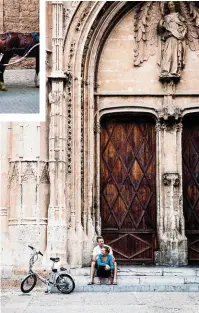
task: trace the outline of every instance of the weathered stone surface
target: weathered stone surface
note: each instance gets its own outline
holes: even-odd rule
[[[48,49],[47,68],[48,76],[46,102],[46,122],[42,124],[38,123],[13,123],[3,126],[3,178],[7,180],[2,187],[4,195],[1,212],[7,239],[20,245],[20,254],[7,244],[6,249],[13,252],[12,265],[19,264],[20,256],[29,255],[24,245],[35,243],[45,254],[38,267],[48,263],[49,256],[60,256],[63,263],[73,266],[89,265],[92,249],[95,244],[96,235],[101,233],[100,188],[100,122],[105,115],[124,114],[139,116],[151,116],[155,122],[156,141],[157,246],[155,262],[160,265],[178,266],[187,264],[188,254],[183,210],[182,147],[183,119],[185,115],[199,113],[198,106],[199,93],[197,80],[199,64],[198,51],[187,50],[187,59],[186,68],[183,72],[179,84],[163,84],[158,80],[159,68],[155,54],[140,67],[133,67],[133,53],[135,46],[134,30],[135,12],[134,2],[73,1],[69,2],[56,1],[47,3],[47,35]],[[33,7],[37,2],[23,1],[23,19],[26,21],[28,11],[33,13]],[[5,22],[15,24],[15,10],[19,10],[19,2],[16,0],[12,15],[5,14]],[[150,271],[156,278],[163,271]],[[139,275],[143,277],[147,272],[140,270]],[[34,13],[29,20],[29,27],[34,17]],[[28,25],[24,23],[24,29],[29,31]],[[169,290],[177,287],[167,286]],[[149,290],[149,286],[140,288]],[[10,5],[11,1],[7,1],[6,6]],[[123,274],[128,277],[129,271]]]

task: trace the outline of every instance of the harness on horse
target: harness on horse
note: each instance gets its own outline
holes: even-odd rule
[[[23,39],[24,41],[24,48],[20,48],[12,47],[12,49],[7,49],[7,39],[11,39],[12,37],[12,33],[9,32],[2,34],[0,36],[0,50],[4,50],[2,51],[7,52],[11,50],[13,51],[16,50],[20,50],[25,49],[25,53],[23,54],[27,54],[26,53],[29,49],[35,40],[36,43],[39,43],[39,32],[31,32],[30,34],[32,38],[32,40],[27,46],[27,34],[19,33],[17,33],[17,38],[19,39]]]
[[[6,42],[8,38],[12,38],[12,34],[8,32],[7,33],[1,34],[0,35],[0,50],[2,46],[2,50],[6,51]]]
[[[0,39],[3,41],[7,39],[7,38],[11,38],[12,36],[10,32],[8,32],[6,33],[0,34]]]

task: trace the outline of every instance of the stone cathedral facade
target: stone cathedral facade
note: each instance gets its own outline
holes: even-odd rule
[[[88,265],[96,236],[102,234],[107,242],[113,248],[114,254],[119,264],[152,264],[176,266],[199,263],[199,69],[199,23],[198,2],[180,2],[176,5],[164,2],[104,1],[53,1],[46,3],[46,67],[47,73],[46,122],[1,123],[2,177],[3,177],[1,206],[3,245],[3,257],[10,260],[8,265],[12,268],[24,268],[29,255],[27,244],[35,246],[45,253],[40,265],[45,264],[50,256],[60,256],[63,264],[74,266]]]

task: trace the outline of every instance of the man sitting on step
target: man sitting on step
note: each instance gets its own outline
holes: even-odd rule
[[[96,240],[97,240],[98,245],[94,248],[92,255],[91,265],[90,278],[90,282],[87,284],[90,285],[94,284],[94,278],[95,270],[97,267],[97,266],[96,262],[99,254],[101,254],[101,250],[104,246],[104,240],[102,236],[98,236]],[[113,252],[110,246],[107,246],[111,249],[110,250],[109,254],[112,255],[114,264],[113,279],[113,285],[117,285],[117,264],[113,255]]]

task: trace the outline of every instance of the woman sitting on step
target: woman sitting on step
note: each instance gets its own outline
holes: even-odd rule
[[[97,262],[97,276],[99,279],[98,283],[100,286],[101,282],[101,279],[104,278],[108,278],[107,284],[110,285],[111,283],[111,279],[112,271],[114,270],[114,266],[113,259],[112,255],[109,255],[110,249],[108,246],[104,245],[104,246],[101,250],[101,254],[98,255]]]

